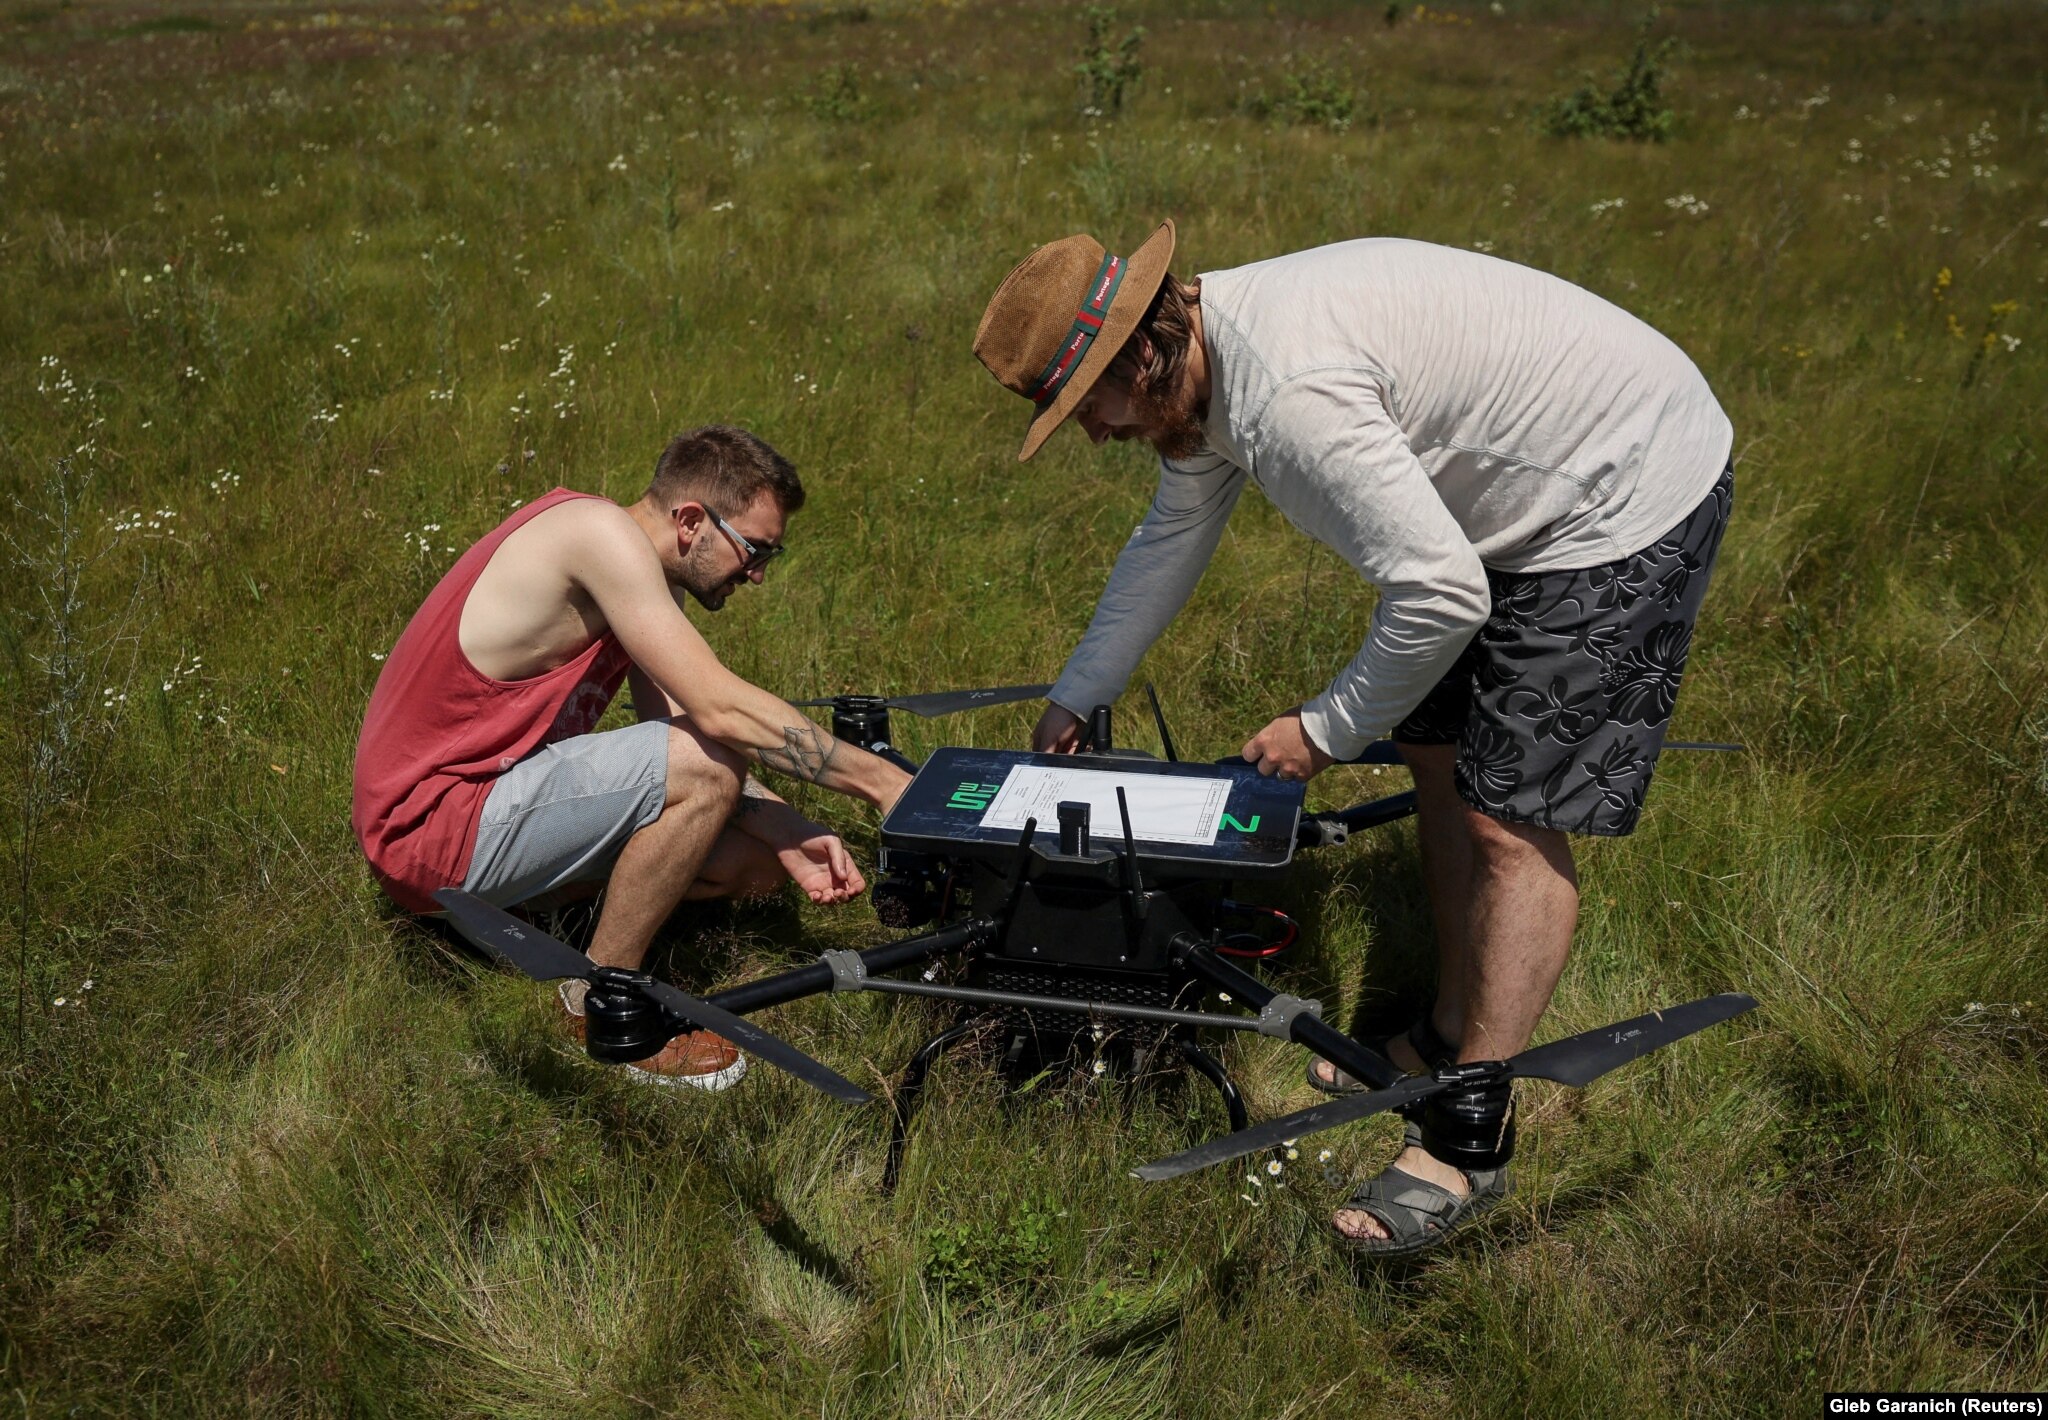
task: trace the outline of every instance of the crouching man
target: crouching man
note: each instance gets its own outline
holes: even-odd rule
[[[1079,234],[1037,249],[1007,277],[987,307],[974,349],[1001,384],[1034,403],[1023,459],[1071,416],[1094,441],[1146,439],[1162,457],[1157,498],[1119,556],[1087,633],[1068,661],[1034,736],[1039,750],[1072,750],[1091,706],[1112,700],[1193,591],[1245,486],[1254,482],[1297,528],[1341,554],[1379,593],[1361,649],[1320,693],[1272,718],[1242,749],[1262,772],[1304,781],[1390,732],[1415,779],[1423,867],[1436,925],[1437,996],[1408,1031],[1371,1046],[1403,1069],[1507,1058],[1527,1046],[1565,965],[1579,910],[1570,834],[1626,835],[1637,825],[1732,499],[1731,426],[1695,364],[1666,337],[1605,300],[1541,272],[1466,251],[1389,238],[1343,242],[1181,282],[1168,273],[1175,235],[1169,222],[1126,258]],[[1505,1084],[1451,1098],[1410,1130],[1406,1149],[1332,1220],[1349,1246],[1376,1255],[1422,1251],[1507,1193],[1514,1138],[1511,1094]],[[1309,1083],[1334,1093],[1357,1085],[1318,1060]]]
[[[681,901],[768,892],[792,879],[816,903],[851,900],[866,886],[842,842],[749,776],[759,766],[888,808],[909,780],[900,768],[834,738],[784,701],[729,672],[683,612],[683,593],[714,612],[739,588],[760,582],[805,494],[791,464],[762,441],[736,427],[710,426],[677,436],[660,455],[649,489],[630,506],[560,488],[523,507],[467,551],[430,593],[391,651],[369,702],[355,762],[352,826],[378,880],[403,908],[431,914],[435,890],[454,885],[502,907],[605,891],[588,954],[601,965],[638,968],[658,928]],[[701,1030],[676,1037],[660,1053],[631,1067],[644,1079],[718,1089],[737,1081],[746,1064],[729,1042]],[[639,723],[604,733],[591,733],[620,685],[630,680]],[[562,1004],[580,1017],[582,983],[569,983]]]

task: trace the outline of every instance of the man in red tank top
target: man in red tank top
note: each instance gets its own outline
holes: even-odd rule
[[[685,595],[714,612],[741,586],[760,582],[805,494],[790,463],[742,429],[712,425],[678,436],[664,449],[647,492],[630,506],[560,488],[519,510],[459,559],[423,603],[389,655],[370,701],[356,758],[352,825],[379,882],[408,911],[433,912],[432,892],[457,885],[501,906],[606,889],[588,954],[601,965],[638,968],[656,931],[680,901],[768,891],[792,879],[817,903],[846,902],[866,887],[843,843],[749,776],[759,766],[862,799],[886,813],[909,780],[900,768],[834,738],[796,709],[727,671],[682,610]],[[694,1031],[632,1068],[651,1079],[718,1089],[737,1080],[746,1064],[722,1038]],[[631,682],[639,724],[600,734],[593,729],[621,683]],[[564,1006],[580,1018],[581,994],[564,990]]]

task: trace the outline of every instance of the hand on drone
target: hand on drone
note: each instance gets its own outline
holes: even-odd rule
[[[1255,764],[1262,775],[1304,782],[1335,762],[1308,737],[1298,707],[1276,718],[1244,745],[1242,753],[1244,759]]]
[[[832,905],[852,900],[865,890],[865,880],[841,839],[817,824],[806,824],[810,832],[776,848],[776,858],[795,883],[815,904]]]
[[[1081,718],[1058,704],[1049,704],[1039,720],[1033,734],[1032,749],[1041,753],[1073,753],[1077,751],[1083,734],[1084,725]]]

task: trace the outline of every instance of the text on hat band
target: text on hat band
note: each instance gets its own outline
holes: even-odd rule
[[[1070,331],[1051,361],[1026,391],[1041,412],[1055,399],[1099,333],[1108,309],[1124,275],[1125,261],[1121,256],[1107,254],[1090,284],[1087,298],[1079,309]]]

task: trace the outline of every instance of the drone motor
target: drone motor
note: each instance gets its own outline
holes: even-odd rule
[[[874,752],[888,749],[891,745],[891,728],[888,702],[883,697],[846,695],[833,698],[832,702],[831,727],[834,737]]]
[[[1419,1124],[1424,1148],[1436,1158],[1467,1171],[1497,1169],[1513,1157],[1516,1139],[1516,1124],[1512,1107],[1512,1081],[1498,1062],[1445,1067],[1436,1077],[1468,1080],[1464,1087],[1442,1091],[1404,1111]]]
[[[677,1023],[646,992],[654,979],[645,973],[600,966],[593,975],[585,1000],[586,1048],[593,1059],[613,1064],[644,1060],[658,1053],[677,1030]]]

